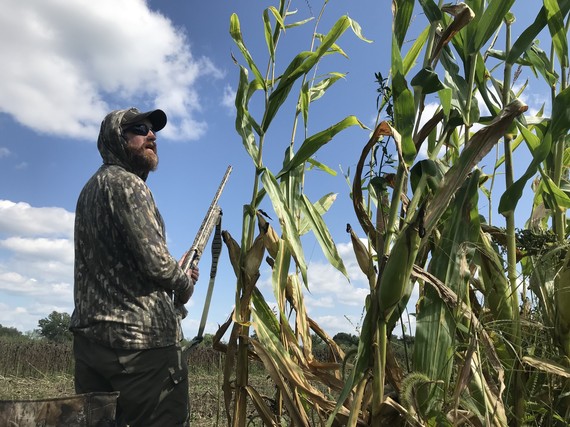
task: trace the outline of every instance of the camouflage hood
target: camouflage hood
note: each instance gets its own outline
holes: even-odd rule
[[[107,165],[118,165],[132,172],[129,162],[129,156],[127,150],[127,142],[122,133],[121,125],[124,115],[129,110],[115,110],[108,114],[104,119],[101,125],[97,146],[103,160],[103,163]]]

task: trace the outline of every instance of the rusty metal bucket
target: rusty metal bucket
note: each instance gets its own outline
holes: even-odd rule
[[[118,392],[111,393],[88,393],[66,397],[38,400],[0,400],[0,426],[5,427],[114,427],[117,402]]]

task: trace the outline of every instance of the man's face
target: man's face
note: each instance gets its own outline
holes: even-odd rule
[[[151,130],[151,125],[150,121],[144,121],[137,125],[139,132],[137,133],[128,129],[125,130],[125,137],[127,141],[127,152],[129,155],[131,167],[132,165],[135,170],[142,172],[148,172],[156,170],[158,163],[157,146],[155,133]],[[140,129],[144,129],[144,127],[139,125],[146,125],[149,130],[146,135],[140,135]]]

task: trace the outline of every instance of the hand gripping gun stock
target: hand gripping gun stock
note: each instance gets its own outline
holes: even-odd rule
[[[221,250],[222,245],[221,232],[221,224],[222,210],[217,204],[226,183],[232,170],[232,166],[228,166],[216,193],[191,247],[183,257],[180,265],[185,272],[196,267],[198,264],[213,231],[214,233],[212,244],[212,263],[210,273],[210,279],[205,302],[200,323],[199,329],[197,334],[183,350],[188,351],[201,342],[203,338],[203,334],[206,322],[212,295],[217,268],[217,264]],[[186,317],[187,311],[183,304],[177,304],[177,308],[181,313],[182,318]]]

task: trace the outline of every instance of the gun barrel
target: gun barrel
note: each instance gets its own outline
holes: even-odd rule
[[[221,215],[221,210],[217,204],[232,170],[232,166],[229,165],[216,192],[209,208],[192,245],[190,249],[186,254],[181,265],[183,270],[185,271],[196,266],[200,258],[212,232],[219,220]]]

